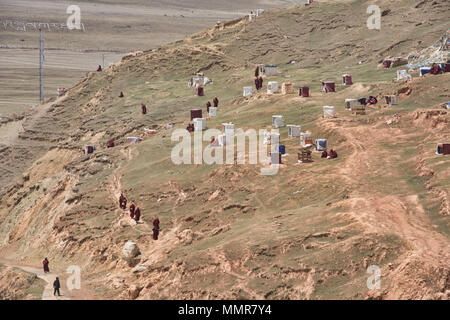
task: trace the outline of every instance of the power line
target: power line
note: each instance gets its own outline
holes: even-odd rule
[[[39,71],[40,91],[40,100],[41,102],[44,101],[44,91],[42,79],[43,72],[44,54],[44,42],[42,33],[41,29],[39,29],[40,33],[40,45],[39,64]]]

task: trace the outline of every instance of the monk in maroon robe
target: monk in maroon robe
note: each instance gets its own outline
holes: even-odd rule
[[[138,223],[140,220],[141,212],[140,214],[140,209],[138,206],[135,210],[134,215],[134,220]]]
[[[158,240],[159,232],[160,230],[157,228],[153,228],[153,238],[154,240]]]
[[[159,218],[155,218],[153,221],[153,238],[154,240],[158,240],[158,239],[160,228],[159,224],[160,224]]]
[[[134,204],[135,203],[131,204],[129,209],[130,211],[130,216],[133,220],[135,216],[135,210],[136,208]]]
[[[124,95],[122,91],[121,90],[119,97],[120,98],[124,97]]]
[[[114,140],[110,139],[112,140],[109,140],[107,147],[107,148],[111,148],[115,146]]]
[[[257,66],[255,70],[255,77],[258,77],[259,75],[259,67]]]
[[[209,108],[211,107],[211,103],[209,100],[206,104],[206,109],[208,114],[209,112]]]
[[[97,72],[101,72],[102,70],[102,68],[100,64],[97,69]]]
[[[145,104],[141,104],[142,112],[143,116],[144,115],[147,113],[147,109]]]
[[[331,149],[329,153],[329,159],[334,159],[338,157],[337,152],[332,149]]]
[[[119,199],[119,204],[120,208],[123,208],[123,203],[124,197],[122,193],[121,192]]]
[[[120,208],[124,209],[125,211],[127,204],[127,200],[121,193],[121,197],[119,201],[120,201]]]
[[[255,84],[255,86],[257,90],[261,89],[259,87],[259,79],[257,78],[255,78],[255,82],[254,80]]]
[[[322,153],[321,158],[327,158],[328,156],[328,154],[326,150],[325,149]]]
[[[46,273],[50,272],[49,267],[49,262],[47,258],[45,258],[42,263],[43,263],[44,274],[45,273]]]
[[[263,79],[261,75],[258,79],[259,87],[261,90],[263,86]]]
[[[217,97],[214,97],[213,102],[215,108],[217,108],[219,103],[219,101]]]

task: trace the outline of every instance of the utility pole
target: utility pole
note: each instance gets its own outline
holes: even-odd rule
[[[39,61],[39,72],[40,92],[40,101],[42,102],[44,99],[44,94],[43,83],[42,79],[43,73],[44,53],[44,42],[42,33],[41,29],[39,29],[40,33],[40,42]]]

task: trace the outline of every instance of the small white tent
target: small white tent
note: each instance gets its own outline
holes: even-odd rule
[[[323,111],[324,117],[335,117],[335,110],[334,106],[323,106]]]
[[[206,129],[206,119],[204,118],[196,118],[194,119],[193,120],[194,126],[194,130],[197,131],[202,131]]]
[[[263,65],[265,66],[260,66],[260,73],[265,75],[266,76],[273,76],[278,75],[278,67],[275,65]]]
[[[345,99],[345,107],[348,111],[349,110],[353,111],[356,107],[358,105],[358,101],[355,99]]]
[[[279,115],[273,115],[272,118],[272,125],[274,128],[278,128],[283,127],[285,126],[284,121],[284,120],[283,116]]]
[[[291,137],[299,137],[301,133],[301,127],[297,125],[287,125],[288,129],[288,136]]]
[[[279,91],[279,86],[278,82],[272,81],[270,82],[268,82],[267,91],[268,94],[272,94],[280,92]]]
[[[251,87],[243,87],[243,95],[244,97],[251,96],[252,94],[252,92],[253,88]]]
[[[316,139],[315,142],[315,146],[316,144],[315,149],[317,151],[323,151],[327,149],[327,139]]]

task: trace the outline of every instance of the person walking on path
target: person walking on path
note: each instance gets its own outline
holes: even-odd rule
[[[45,258],[42,263],[43,263],[43,267],[44,273],[46,273],[50,272],[49,267],[49,260],[46,258]]]
[[[60,282],[58,277],[56,277],[56,279],[53,284],[54,292],[54,296],[55,296],[57,292],[58,296],[62,296],[60,294]]]

